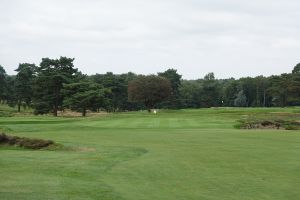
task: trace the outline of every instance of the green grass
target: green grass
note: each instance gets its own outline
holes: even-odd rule
[[[18,113],[16,105],[15,107],[11,107],[6,104],[4,104],[0,102],[0,117],[7,117],[16,116],[14,115],[22,116],[29,115],[33,113],[33,110],[30,108],[26,108],[25,111],[23,107],[21,107],[21,111],[22,112]]]
[[[13,135],[44,139],[49,139],[73,149],[64,151],[35,151],[4,147],[0,148],[0,200],[66,199],[85,200],[91,199],[150,200],[156,199],[163,200],[269,200],[300,200],[300,131],[272,130],[242,130],[234,129],[237,120],[252,115],[267,117],[287,113],[300,114],[300,108],[244,109],[225,108],[223,109],[211,109],[168,111],[163,111],[155,115],[144,112],[124,113],[108,115],[101,117],[75,118],[29,117],[0,117],[0,127]],[[300,120],[299,115],[295,115],[296,119]]]

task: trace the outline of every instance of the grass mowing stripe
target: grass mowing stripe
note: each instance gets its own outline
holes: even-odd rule
[[[19,149],[9,149],[0,147],[0,199],[56,199],[60,200],[69,199],[139,199],[150,200],[154,199],[171,200],[175,199],[244,200],[262,199],[267,200],[298,200],[300,195],[299,189],[300,185],[300,131],[270,130],[239,130],[232,128],[236,121],[246,115],[269,116],[278,113],[299,113],[300,108],[270,109],[255,109],[221,108],[219,109],[207,109],[171,111],[161,111],[156,115],[145,112],[120,113],[102,117],[75,118],[71,119],[47,117],[18,117],[0,118],[0,127],[4,129],[10,128],[14,135],[53,140],[78,150],[70,151],[26,151]],[[38,121],[38,123],[11,123],[15,121]],[[59,121],[62,123],[41,123],[42,121]],[[300,120],[298,114],[292,118]]]

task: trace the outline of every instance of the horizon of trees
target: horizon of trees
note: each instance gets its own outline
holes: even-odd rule
[[[131,111],[143,109],[160,108],[178,109],[187,108],[230,107],[273,107],[300,106],[300,63],[295,66],[292,72],[285,73],[280,75],[250,77],[221,79],[217,79],[213,73],[209,73],[202,78],[194,80],[184,80],[177,70],[172,68],[154,75],[140,75],[130,72],[122,74],[114,74],[110,72],[103,74],[86,75],[81,73],[73,64],[74,58],[61,57],[57,59],[43,58],[39,65],[28,63],[20,63],[16,69],[17,75],[8,75],[3,67],[0,64],[0,101],[13,107],[17,106],[19,112],[23,108],[29,107],[34,108],[34,114],[44,114],[52,112],[55,117],[60,110],[69,109],[81,112],[85,117],[87,110],[95,111],[104,110],[108,112]]]

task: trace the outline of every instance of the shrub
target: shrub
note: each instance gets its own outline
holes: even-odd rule
[[[238,123],[233,127],[240,129],[276,129],[295,130],[300,130],[300,122],[295,121],[291,121],[287,120],[286,121],[282,120],[268,121],[270,120],[256,120],[249,119],[245,120],[241,120],[237,121]]]
[[[265,121],[261,122],[261,125],[264,126],[270,126],[274,125],[274,123],[270,121]]]
[[[24,138],[26,137],[9,136],[4,133],[0,134],[0,144],[10,145],[11,146],[16,146],[31,149],[39,149],[46,148],[50,146],[55,144],[53,141],[49,140],[36,139]]]

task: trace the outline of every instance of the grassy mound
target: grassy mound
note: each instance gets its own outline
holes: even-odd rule
[[[15,146],[30,149],[42,149],[47,148],[54,145],[56,144],[53,141],[49,140],[36,139],[24,138],[26,137],[9,136],[4,133],[0,134],[0,144],[4,145]]]

